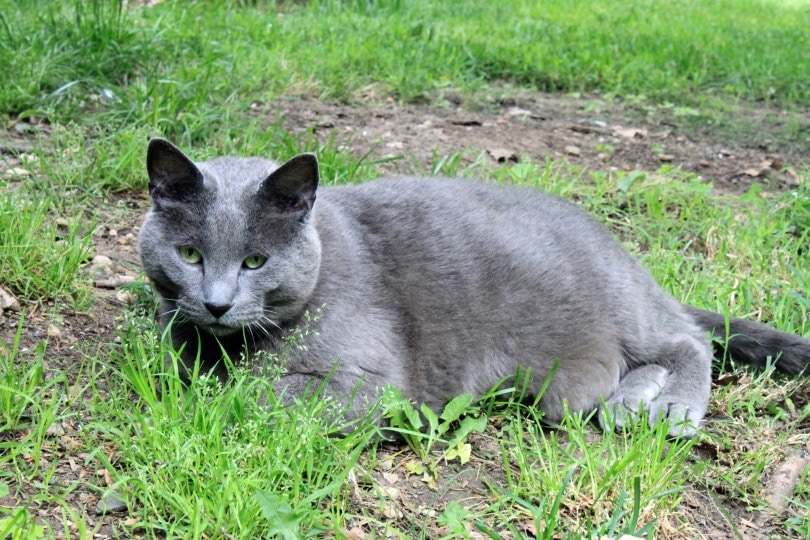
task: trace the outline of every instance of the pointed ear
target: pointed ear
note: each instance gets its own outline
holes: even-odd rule
[[[259,197],[267,204],[271,205],[280,212],[292,214],[298,219],[306,218],[314,204],[319,177],[318,163],[315,155],[311,153],[303,153],[292,158],[270,174],[263,182],[259,190]]]
[[[171,143],[163,138],[152,138],[149,143],[147,151],[147,170],[149,178],[149,192],[155,202],[186,202],[197,196],[202,189],[203,183],[203,175],[190,159]]]

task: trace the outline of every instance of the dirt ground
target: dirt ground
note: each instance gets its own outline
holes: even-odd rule
[[[744,125],[733,122],[724,126],[707,125],[712,119],[695,120],[700,111],[646,107],[607,101],[598,96],[573,98],[551,94],[525,93],[493,103],[464,104],[459,97],[452,102],[443,98],[442,106],[428,105],[402,107],[392,101],[351,107],[302,99],[278,100],[266,106],[257,107],[268,120],[282,119],[281,125],[292,133],[303,133],[310,129],[323,141],[334,135],[338,143],[359,156],[368,153],[368,159],[395,159],[378,167],[387,174],[428,173],[434,157],[463,152],[466,164],[482,157],[494,163],[516,162],[527,157],[541,163],[551,157],[591,171],[655,171],[666,165],[694,173],[722,192],[743,193],[755,182],[773,189],[790,188],[801,180],[794,170],[810,165],[810,114],[806,111],[799,112],[765,108],[739,110],[731,115],[748,120]],[[732,131],[749,125],[756,125],[756,133],[746,132],[742,145]],[[786,133],[788,123],[797,134],[792,137]]]
[[[775,190],[790,188],[800,182],[795,170],[810,165],[810,114],[806,111],[783,111],[766,108],[739,110],[740,117],[758,127],[738,138],[720,126],[699,126],[692,114],[670,108],[650,108],[607,101],[598,96],[570,97],[534,93],[490,102],[465,102],[462,98],[446,96],[432,104],[401,106],[391,101],[368,99],[352,106],[295,98],[255,104],[251,112],[269,125],[277,121],[292,134],[305,134],[310,128],[321,142],[335,136],[336,143],[360,157],[369,152],[369,159],[396,158],[378,165],[387,174],[430,172],[434,157],[462,152],[465,164],[484,158],[494,165],[529,158],[541,162],[550,157],[587,170],[655,171],[666,165],[693,172],[722,192],[744,193],[755,181]],[[48,302],[28,305],[22,339],[24,348],[49,338],[48,372],[67,371],[75,379],[82,354],[106,349],[114,343],[116,322],[128,297],[115,284],[135,277],[139,271],[136,240],[140,219],[148,204],[145,193],[112,197],[99,206],[98,226],[93,241],[94,260],[86,268],[94,282],[93,308],[85,314],[62,312]],[[485,501],[488,492],[482,480],[499,472],[483,457],[497,451],[497,443],[487,433],[473,439],[476,451],[470,464],[460,471],[454,467],[444,470],[448,479],[433,490],[398,473],[405,458],[394,448],[381,450],[383,467],[370,472],[397,502],[377,517],[382,520],[430,522],[431,512],[451,500],[461,499],[468,507]],[[94,469],[85,460],[90,450],[74,447],[83,418],[76,417],[52,427],[45,459],[55,462],[58,484],[71,487],[65,499],[78,515],[87,515],[88,525],[99,527],[95,538],[118,538],[127,513],[98,513],[98,492],[89,486],[103,486],[111,479],[106,471]],[[743,538],[764,538],[772,522],[729,505],[723,512],[709,494],[689,490],[682,505],[682,516],[709,539],[736,538],[725,513],[729,509]],[[13,155],[18,151],[30,151],[33,139],[30,130],[12,129],[0,133],[0,175],[21,165]],[[36,517],[52,524],[56,535],[64,535],[62,508],[29,501]],[[17,307],[0,311],[0,337],[6,344],[12,341],[18,319]],[[372,490],[364,500],[362,486],[357,486],[360,506],[379,509],[379,500]],[[21,488],[22,493],[36,493],[36,478]],[[436,527],[429,529],[429,537],[439,537],[443,532]],[[23,501],[0,500],[0,505],[14,506]],[[0,434],[6,440],[15,434]]]

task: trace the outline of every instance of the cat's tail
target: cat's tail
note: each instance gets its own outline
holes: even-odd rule
[[[700,326],[717,338],[720,338],[718,346],[721,351],[725,351],[733,361],[764,367],[769,361],[775,361],[777,369],[788,374],[801,374],[810,375],[810,340],[796,335],[781,332],[759,323],[737,318],[729,318],[727,327],[726,317],[718,313],[703,310],[690,306],[685,306],[688,312]]]

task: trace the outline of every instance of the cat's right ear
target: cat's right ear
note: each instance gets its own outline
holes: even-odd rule
[[[152,138],[148,145],[146,162],[149,181],[149,193],[155,203],[188,202],[197,196],[203,187],[203,175],[190,159],[186,155],[170,142],[161,138]]]

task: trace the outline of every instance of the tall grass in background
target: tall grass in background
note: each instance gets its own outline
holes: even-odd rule
[[[644,95],[654,99],[693,103],[706,93],[781,103],[810,104],[810,3],[745,0],[690,0],[676,4],[662,0],[618,1],[519,0],[450,2],[382,0],[377,1],[243,2],[226,1],[164,2],[147,8],[133,1],[124,8],[118,0],[0,2],[0,115],[46,114],[60,120],[100,121],[105,127],[144,125],[172,136],[195,140],[223,127],[245,123],[250,103],[285,94],[311,94],[345,101],[369,86],[406,102],[439,96],[447,89],[479,90],[491,84],[509,84],[549,91],[600,91],[621,96]]]

